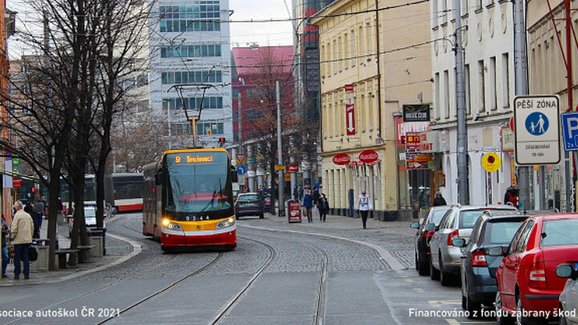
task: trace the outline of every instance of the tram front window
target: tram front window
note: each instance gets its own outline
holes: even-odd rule
[[[227,156],[223,153],[184,153],[182,154],[172,154],[167,156],[167,165],[168,175],[165,208],[168,211],[193,213],[200,212],[220,211],[232,208],[232,194],[230,188],[229,172],[227,166]],[[210,157],[212,158],[206,161],[200,158],[206,158]],[[197,157],[200,159],[193,159]]]

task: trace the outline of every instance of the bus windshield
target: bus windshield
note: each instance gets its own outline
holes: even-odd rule
[[[228,158],[226,154],[222,152],[186,152],[182,153],[175,153],[166,155],[167,183],[164,202],[166,211],[192,213],[218,211],[229,209],[232,207],[232,197],[231,182],[228,165]]]

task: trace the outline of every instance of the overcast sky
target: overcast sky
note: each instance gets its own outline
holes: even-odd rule
[[[256,42],[263,46],[268,45],[291,45],[293,40],[292,26],[290,21],[279,23],[232,23],[230,27],[232,46],[246,46],[247,43]],[[234,11],[231,20],[243,20],[254,19],[258,20],[269,19],[286,19],[290,18],[291,4],[293,0],[230,0],[230,9]]]

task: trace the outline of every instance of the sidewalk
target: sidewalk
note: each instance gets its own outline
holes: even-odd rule
[[[19,280],[14,281],[14,264],[8,264],[6,273],[9,277],[0,279],[0,287],[4,287],[26,285],[35,285],[60,282],[105,269],[121,263],[140,253],[140,246],[114,235],[106,233],[106,245],[107,255],[100,257],[91,257],[86,263],[79,263],[73,268],[61,269],[54,271],[35,271],[33,265],[34,261],[30,263],[30,280],[23,280],[23,274]],[[57,225],[57,238],[61,249],[70,247],[70,240],[68,237],[68,224]],[[44,219],[42,224],[40,237],[43,239],[47,237],[48,220]],[[107,222],[113,222],[113,218]]]

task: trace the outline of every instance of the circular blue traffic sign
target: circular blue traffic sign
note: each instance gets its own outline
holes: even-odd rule
[[[247,171],[247,169],[245,165],[241,165],[237,167],[237,174],[240,175],[244,175]]]
[[[538,136],[543,135],[548,130],[549,126],[549,121],[546,115],[540,112],[534,112],[529,114],[525,121],[525,125],[527,132],[533,135]]]

